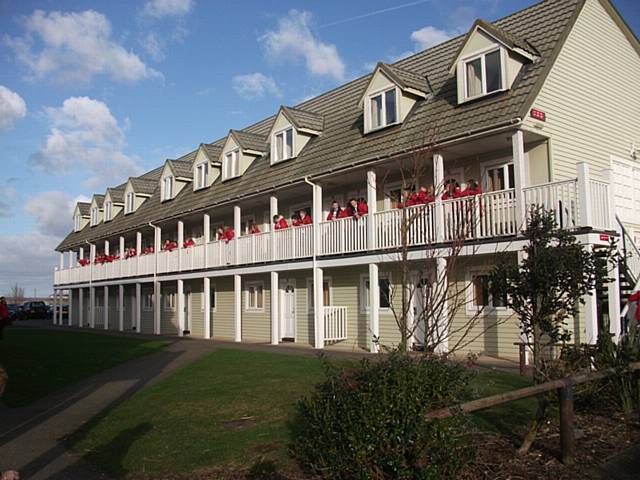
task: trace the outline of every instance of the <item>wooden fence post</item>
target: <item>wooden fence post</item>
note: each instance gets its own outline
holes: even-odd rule
[[[574,410],[573,385],[571,380],[567,379],[564,386],[558,389],[558,393],[560,410],[560,438],[562,462],[566,465],[573,465],[574,461],[575,447],[574,422]]]

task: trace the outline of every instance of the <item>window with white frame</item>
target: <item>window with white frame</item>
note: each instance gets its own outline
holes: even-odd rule
[[[142,296],[143,303],[142,301],[143,305],[142,306],[143,310],[148,311],[153,310],[154,297],[154,293],[146,293]]]
[[[91,210],[91,225],[94,226],[98,224],[99,220],[99,211],[98,207],[93,207]]]
[[[216,289],[215,285],[210,285],[210,310],[214,312],[216,311],[217,300],[216,293]],[[202,297],[201,306],[201,310],[203,310],[204,312],[205,304],[205,296],[203,292],[201,299]]]
[[[483,53],[463,61],[464,89],[465,99],[471,99],[485,95],[504,89],[504,78],[503,71],[502,50],[499,48],[485,53]]]
[[[135,207],[135,192],[132,191],[127,193],[125,201],[125,213],[131,213],[134,211]]]
[[[469,283],[467,309],[470,313],[474,313],[481,309],[490,310],[506,310],[506,298],[494,297],[491,291],[489,278],[489,274],[483,270],[469,273]]]
[[[323,280],[323,306],[332,306],[332,296],[331,279],[324,277]],[[314,296],[313,281],[310,277],[307,281],[307,307],[309,312],[313,312],[314,310],[315,301]]]
[[[261,282],[253,282],[251,283],[247,283],[246,290],[246,311],[262,311],[264,308],[264,284]]]
[[[110,201],[106,202],[105,203],[105,209],[104,207],[105,215],[105,221],[110,221],[112,216],[112,202]]]
[[[488,165],[483,167],[483,189],[488,192],[497,191],[508,189],[515,188],[515,179],[514,166],[513,162],[505,162],[503,163]]]
[[[196,165],[196,189],[204,188],[208,186],[208,163],[204,162]]]
[[[173,198],[174,182],[174,177],[172,176],[168,176],[163,179],[163,200],[168,200]]]
[[[168,292],[163,295],[164,305],[164,309],[173,311],[176,307],[176,293],[174,292]]]
[[[382,310],[388,310],[391,305],[392,288],[390,278],[388,274],[380,274],[378,279],[379,291],[379,308]],[[361,304],[363,312],[368,312],[370,307],[370,282],[368,276],[363,276],[361,279]]]
[[[81,221],[81,215],[75,215],[74,218],[74,231],[80,231]]]
[[[292,158],[294,155],[294,131],[292,127],[290,127],[282,131],[275,133],[272,143],[272,163],[275,163]]]
[[[397,88],[393,87],[384,91],[372,94],[367,97],[365,116],[368,131],[379,129],[397,123],[399,118],[398,109],[398,101]]]
[[[224,161],[223,171],[225,180],[230,179],[236,177],[240,175],[240,149],[236,149],[225,154]]]

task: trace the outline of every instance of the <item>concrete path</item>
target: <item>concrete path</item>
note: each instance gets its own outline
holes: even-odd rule
[[[0,408],[0,471],[12,468],[20,471],[22,478],[31,480],[48,479],[77,479],[88,480],[109,478],[96,471],[78,456],[65,448],[63,440],[101,412],[108,410],[143,388],[167,377],[178,369],[195,361],[213,351],[218,346],[210,342],[183,340],[173,340],[171,344],[160,351],[126,362],[24,408],[12,409]],[[123,454],[128,449],[123,445]]]

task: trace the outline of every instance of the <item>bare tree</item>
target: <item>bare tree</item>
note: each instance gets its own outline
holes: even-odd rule
[[[17,283],[15,283],[10,289],[9,295],[8,296],[11,302],[16,304],[21,303],[24,301],[24,288],[22,287]]]

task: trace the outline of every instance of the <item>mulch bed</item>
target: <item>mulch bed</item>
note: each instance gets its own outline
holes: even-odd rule
[[[559,429],[556,421],[550,421],[541,428],[530,452],[525,455],[517,455],[517,448],[524,432],[514,433],[512,437],[491,433],[480,433],[475,436],[477,447],[477,455],[475,460],[459,478],[463,480],[496,480],[545,479],[562,480],[589,479],[593,480],[603,478],[596,468],[627,448],[640,443],[640,420],[638,416],[627,418],[614,414],[609,417],[583,413],[575,416],[576,451],[575,466],[567,467],[560,462]],[[237,465],[230,465],[206,470],[179,477],[154,477],[154,480],[300,480],[307,478],[298,472],[283,472],[267,460],[258,460],[261,455],[257,455],[256,464],[249,468]]]

